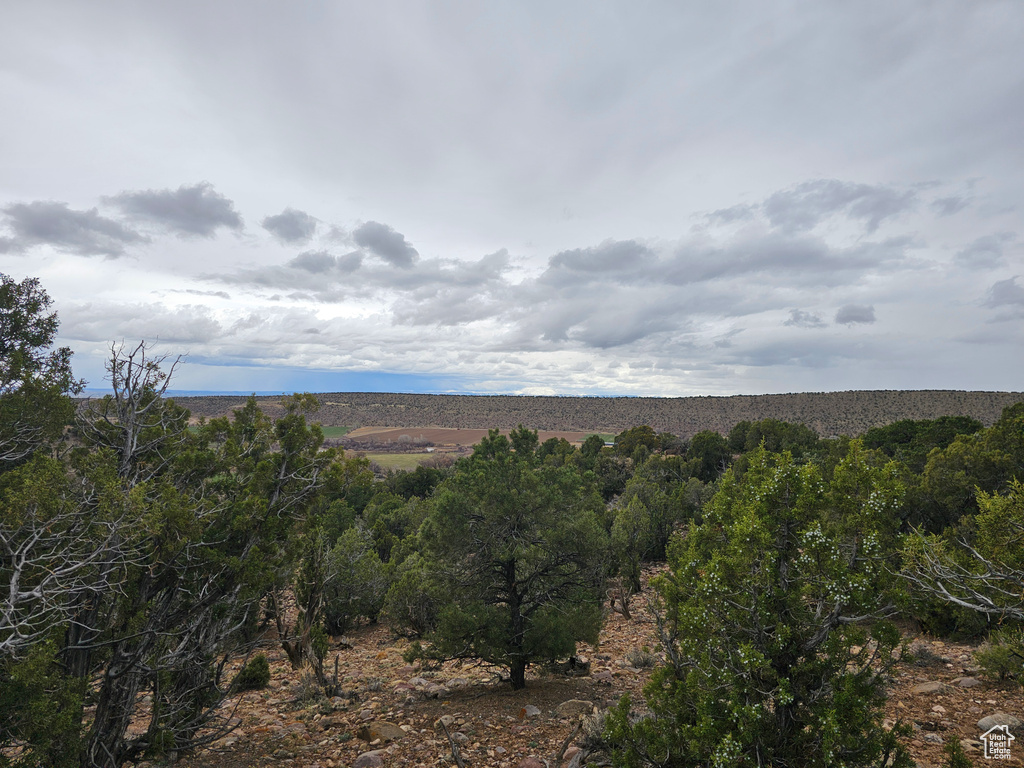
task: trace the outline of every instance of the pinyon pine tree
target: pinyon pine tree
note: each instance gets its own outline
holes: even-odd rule
[[[438,487],[419,536],[431,575],[443,588],[448,602],[439,608],[435,631],[427,638],[432,643],[427,652],[437,658],[476,658],[507,669],[513,689],[525,687],[525,671],[531,662],[574,656],[577,641],[596,641],[600,623],[600,605],[607,547],[606,535],[596,520],[601,498],[573,468],[538,466],[528,450],[512,451],[508,441],[494,430],[473,458],[461,464],[455,476]]]

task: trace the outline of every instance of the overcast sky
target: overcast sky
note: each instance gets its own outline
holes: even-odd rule
[[[73,348],[77,373],[101,388],[110,342],[146,340],[168,355],[188,354],[175,388],[230,391],[361,390],[583,394],[689,395],[878,389],[1020,390],[1024,376],[1024,4],[1016,0],[837,2],[437,2],[33,2],[0,4],[0,272],[40,278],[61,317],[60,342]]]

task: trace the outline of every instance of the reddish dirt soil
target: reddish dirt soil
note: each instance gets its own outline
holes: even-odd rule
[[[609,615],[597,647],[580,646],[580,655],[590,662],[589,674],[575,677],[535,668],[528,673],[527,689],[515,693],[489,667],[449,664],[433,671],[407,665],[401,657],[409,642],[394,637],[383,625],[366,626],[335,642],[327,660],[331,668],[337,655],[346,698],[302,700],[304,686],[299,673],[291,670],[278,645],[266,648],[273,677],[269,689],[248,693],[225,706],[237,705],[238,729],[215,744],[214,749],[180,760],[181,768],[245,768],[249,766],[290,766],[306,768],[348,768],[364,752],[381,749],[382,765],[421,768],[454,765],[450,742],[434,725],[443,714],[452,717],[450,731],[463,741],[459,751],[466,766],[514,768],[527,756],[537,756],[557,768],[554,758],[580,718],[558,714],[559,704],[576,698],[605,709],[625,693],[642,704],[641,688],[651,672],[629,664],[629,654],[645,646],[657,650],[653,619],[644,611],[645,595],[634,597],[631,622],[615,612]],[[920,768],[938,768],[946,763],[941,743],[958,734],[975,766],[992,765],[982,754],[977,721],[999,710],[1022,718],[1024,699],[1020,685],[981,679],[977,687],[961,688],[953,681],[976,672],[970,646],[914,636],[911,645],[915,658],[898,664],[885,714],[888,723],[898,720],[915,728],[906,744]],[[358,733],[368,721],[386,721],[402,728],[406,735],[396,741],[366,742]],[[911,689],[920,682],[942,682],[939,693],[915,694]],[[1014,744],[1013,759],[998,764],[1021,768],[1024,747]],[[520,717],[526,704],[541,710],[536,717]],[[577,744],[585,737],[582,731],[574,737]]]

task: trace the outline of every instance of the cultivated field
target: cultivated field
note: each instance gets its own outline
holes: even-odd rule
[[[418,445],[428,444],[438,446],[471,446],[480,442],[488,433],[488,429],[415,428],[360,427],[347,433],[346,438],[353,440],[372,440],[379,443],[403,445],[413,449]],[[585,432],[540,430],[538,433],[539,441],[543,442],[551,438],[562,438],[572,442],[580,443],[591,433]],[[504,428],[503,432],[507,434],[509,430]]]

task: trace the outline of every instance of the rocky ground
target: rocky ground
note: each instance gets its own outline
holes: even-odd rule
[[[374,766],[456,766],[455,753],[465,766],[524,768],[569,766],[579,746],[585,746],[591,719],[581,716],[606,707],[628,692],[635,702],[650,671],[647,649],[657,651],[653,621],[641,608],[643,595],[633,599],[637,609],[629,622],[616,612],[608,618],[598,647],[579,649],[590,668],[570,675],[562,671],[533,670],[525,690],[514,692],[487,667],[450,664],[432,671],[409,665],[401,657],[408,643],[391,635],[385,626],[363,627],[335,645],[328,659],[332,668],[336,655],[346,696],[332,699],[315,698],[315,688],[290,668],[279,649],[269,648],[272,676],[270,687],[229,700],[239,727],[204,753],[184,758],[177,764],[186,768],[242,768],[246,766],[301,766],[305,768],[368,768]],[[974,665],[971,647],[917,636],[911,644],[915,660],[899,664],[886,711],[887,722],[911,723],[915,733],[906,741],[913,757],[921,767],[944,765],[943,745],[956,733],[976,766],[994,764],[984,757],[979,720],[1000,712],[1024,719],[1024,699],[1020,685],[983,679]],[[1024,728],[1016,728],[1021,740],[1011,747],[1012,758],[996,763],[1005,766],[1024,766]]]

